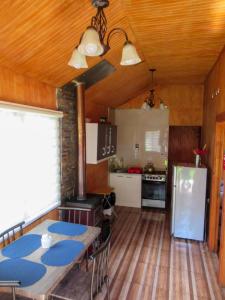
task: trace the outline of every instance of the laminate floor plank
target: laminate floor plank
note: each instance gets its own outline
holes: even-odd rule
[[[117,300],[214,300],[225,299],[225,290],[220,288],[217,282],[216,270],[218,269],[218,260],[215,254],[209,252],[206,244],[194,241],[183,239],[175,239],[170,236],[170,215],[160,210],[142,210],[134,208],[122,207],[117,207],[116,209],[118,216],[113,226],[113,231],[109,266],[110,282],[110,300]],[[96,300],[106,300],[106,289],[104,286],[102,292],[97,295]]]

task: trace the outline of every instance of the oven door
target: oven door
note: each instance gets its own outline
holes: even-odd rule
[[[165,208],[166,190],[166,184],[165,182],[153,181],[147,181],[143,180],[142,183],[142,206],[145,207],[156,207]]]

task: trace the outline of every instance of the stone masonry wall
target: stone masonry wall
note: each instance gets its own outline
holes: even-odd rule
[[[58,109],[64,113],[64,116],[62,122],[62,139],[61,170],[62,174],[61,187],[61,191],[62,199],[72,196],[77,194],[77,111],[75,91],[74,87],[68,84],[57,90],[57,95]]]

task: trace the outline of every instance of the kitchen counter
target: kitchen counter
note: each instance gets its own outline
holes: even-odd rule
[[[116,174],[123,174],[136,175],[142,175],[142,173],[138,174],[139,173],[130,173],[123,171],[125,172],[111,172],[109,173]]]
[[[110,173],[115,174],[123,174],[136,175],[149,174],[149,175],[153,174],[162,175],[167,174],[167,171],[165,170],[156,170],[152,172],[145,172],[138,174],[140,173],[129,173],[124,171],[122,172],[116,172],[110,171]]]

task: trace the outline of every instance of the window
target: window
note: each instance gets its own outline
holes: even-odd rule
[[[61,113],[48,110],[37,109],[20,105],[10,105],[0,101],[0,232],[23,220],[28,223],[37,218],[58,205],[60,200],[60,134],[59,129]]]
[[[160,139],[160,130],[157,130],[153,131],[146,131],[145,134],[145,151],[150,152],[161,152]]]

